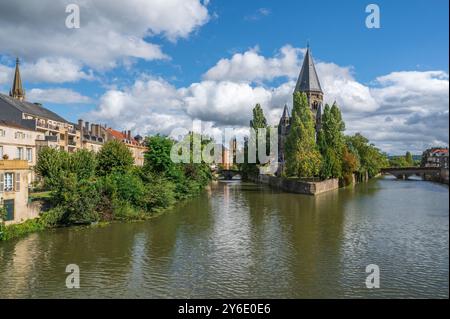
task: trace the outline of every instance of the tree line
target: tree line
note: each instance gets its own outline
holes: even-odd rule
[[[285,144],[285,166],[281,175],[290,178],[318,178],[322,179],[341,178],[346,185],[352,182],[354,174],[364,176],[373,177],[379,173],[381,168],[388,165],[387,156],[378,149],[359,133],[349,136],[344,134],[345,126],[340,109],[335,102],[331,107],[326,103],[323,111],[320,130],[316,134],[314,114],[310,108],[306,94],[297,92],[293,96],[293,106],[289,132]],[[267,121],[261,107],[258,103],[253,110],[253,118],[251,122],[252,128],[268,128]],[[246,164],[241,167],[244,175],[256,174],[258,164]]]
[[[141,219],[151,216],[155,212],[173,205],[176,201],[184,199],[198,193],[212,180],[209,166],[203,163],[199,164],[191,164],[173,163],[170,157],[170,151],[175,142],[166,136],[157,135],[145,138],[145,143],[150,151],[145,153],[145,159],[143,167],[134,166],[132,154],[125,144],[119,141],[107,141],[98,153],[82,149],[72,153],[50,148],[44,148],[39,152],[35,171],[42,180],[44,188],[51,192],[50,199],[53,207],[41,216],[47,224],[52,226],[90,223],[98,221]]]

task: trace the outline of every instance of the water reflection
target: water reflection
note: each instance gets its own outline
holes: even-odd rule
[[[234,181],[213,183],[204,194],[149,222],[119,223],[97,228],[69,228],[33,234],[25,238],[0,244],[0,297],[84,297],[153,298],[272,297],[276,298],[379,297],[448,297],[448,187],[419,181],[397,181],[386,178],[314,197],[284,193],[259,185]],[[365,267],[373,262],[381,268],[381,288],[376,290],[365,289]],[[79,264],[81,273],[81,290],[65,288],[65,266],[71,263]]]

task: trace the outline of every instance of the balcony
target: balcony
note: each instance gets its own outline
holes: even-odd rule
[[[68,129],[68,134],[76,135],[76,130],[71,128]]]
[[[39,122],[39,120],[36,125],[38,129],[39,128],[50,129],[50,130],[59,131],[59,126],[43,122]]]

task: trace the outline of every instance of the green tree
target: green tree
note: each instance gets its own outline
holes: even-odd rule
[[[63,151],[53,148],[45,147],[40,150],[38,154],[37,163],[35,167],[35,172],[43,179],[44,183],[47,188],[52,189],[56,188],[60,183],[62,177],[66,175],[69,170],[69,155],[67,152]]]
[[[320,174],[323,179],[334,177],[342,177],[342,165],[343,153],[345,145],[345,136],[344,138],[345,123],[343,122],[341,113],[336,103],[330,108],[328,104],[325,105],[324,112],[322,116],[322,128],[318,134],[317,143],[323,158]]]
[[[97,161],[96,154],[92,151],[90,151],[85,149],[81,149],[69,154],[69,171],[76,174],[78,179],[88,179],[95,176],[95,172],[97,165]]]
[[[249,139],[246,140],[244,147],[244,162],[239,166],[244,178],[251,176],[257,175],[259,172],[258,166],[259,164],[259,154],[260,150],[258,148],[257,137],[259,129],[268,129],[268,124],[262,108],[260,104],[256,104],[252,111],[253,114],[252,119],[250,122],[250,128],[255,130],[256,136],[251,135]],[[256,163],[249,163],[250,156],[249,155],[249,144],[255,145],[256,149],[256,153],[255,155],[256,159]],[[269,130],[267,130],[266,141],[266,147],[265,154],[267,154],[270,149],[270,139]]]
[[[286,173],[288,176],[309,177],[317,176],[319,172],[321,164],[321,155],[317,147],[315,140],[315,124],[313,119],[313,115],[309,107],[307,96],[303,93],[296,92],[294,95],[294,105],[292,113],[292,119],[289,133],[287,137],[285,146],[286,152]]]
[[[383,153],[371,143],[370,145],[368,139],[363,136],[359,133],[354,134],[356,135],[346,137],[347,145],[356,152],[360,161],[360,167],[359,172],[363,174],[367,172],[370,177],[374,177],[379,173],[381,168],[389,166],[389,163],[386,154]]]
[[[98,164],[97,167],[97,172],[99,176],[104,176],[114,172],[124,173],[130,170],[134,162],[132,154],[125,144],[121,142],[116,140],[112,140],[105,143],[97,155]]]
[[[65,224],[89,223],[100,220],[96,209],[99,202],[99,195],[98,184],[94,181],[96,180],[78,179],[75,173],[70,173],[61,178],[61,182],[54,193],[53,200],[58,208],[63,212],[58,223]]]
[[[414,160],[412,154],[408,151],[407,150],[405,157],[406,162],[408,165],[409,166],[414,166]]]
[[[144,156],[145,157],[144,168],[147,171],[154,173],[162,174],[168,176],[174,175],[174,171],[176,167],[170,156],[171,150],[174,144],[174,141],[167,137],[158,134],[154,136],[148,137],[146,139],[146,144],[149,149],[149,152],[146,152]]]

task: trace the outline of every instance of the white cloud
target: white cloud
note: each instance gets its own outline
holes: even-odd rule
[[[125,58],[139,58],[150,60],[167,58],[158,45],[148,42],[148,37],[160,35],[172,41],[181,38],[185,38],[209,20],[208,8],[198,0],[130,0],[125,3],[120,1],[98,0],[87,0],[79,1],[81,27],[77,29],[68,29],[65,25],[67,14],[64,9],[70,1],[43,0],[39,1],[16,0],[9,2],[3,1],[0,5],[0,43],[2,43],[2,52],[13,56],[18,55],[29,61],[35,61],[40,58],[51,57],[63,57],[81,62],[95,69],[102,69],[114,67]]]
[[[70,89],[63,88],[59,88],[41,89],[35,88],[25,93],[28,101],[43,103],[69,104],[84,104],[92,102],[90,98]]]
[[[256,12],[250,15],[245,16],[244,19],[248,21],[256,21],[261,19],[271,14],[271,10],[267,8],[259,8]]]
[[[82,66],[78,63],[72,60],[64,58],[41,58],[36,61],[36,63],[24,63],[21,67],[21,74],[23,78],[30,82],[64,83],[65,82],[75,82],[82,79],[91,80],[94,78],[91,71],[87,73],[82,70]]]
[[[244,131],[251,117],[251,111],[256,102],[261,104],[270,123],[277,124],[284,104],[291,106],[293,92],[301,61],[298,56],[303,50],[285,46],[273,58],[260,56],[254,49],[241,54],[236,54],[230,59],[223,59],[205,73],[203,81],[178,89],[162,79],[143,77],[128,88],[110,90],[104,94],[97,110],[89,115],[104,119],[121,129],[136,129],[140,134],[162,132],[168,134],[173,128],[181,126],[190,129],[195,118],[206,122],[213,132],[219,128],[232,126]],[[325,96],[325,101],[329,103],[337,101],[343,112],[348,134],[360,132],[386,152],[400,154],[408,150],[417,153],[432,145],[448,145],[448,127],[449,89],[448,74],[441,71],[417,72],[395,72],[379,77],[370,86],[358,82],[353,75],[351,67],[343,67],[336,64],[319,61],[316,66]],[[286,77],[283,83],[274,85],[271,81],[279,77]]]
[[[271,80],[277,77],[294,77],[298,75],[299,69],[299,61],[298,56],[302,49],[294,48],[290,45],[285,45],[280,50],[273,58],[266,58],[258,53],[258,47],[254,48],[242,53],[236,53],[229,59],[222,59],[213,67],[204,74],[204,80],[229,81],[234,81],[253,82],[258,81]]]

